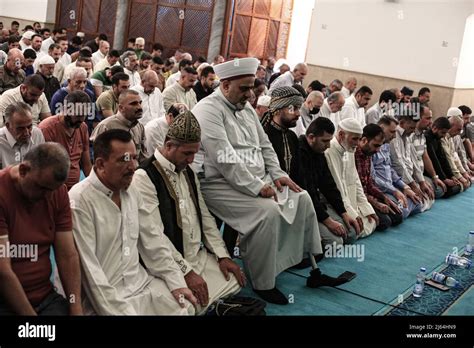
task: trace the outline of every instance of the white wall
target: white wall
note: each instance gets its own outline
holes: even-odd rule
[[[455,86],[457,88],[474,88],[474,14],[467,19],[463,39],[462,46],[460,54],[460,58],[458,62],[458,66],[456,79]]]
[[[456,77],[467,17],[474,13],[474,0],[393,0],[389,2],[382,0],[316,0],[311,25],[306,61],[311,64],[353,71],[451,87],[455,87]],[[471,59],[468,65],[474,64]]]
[[[305,60],[311,22],[312,12],[315,4],[315,0],[294,0],[292,18],[286,59],[292,68],[298,63],[306,61]]]
[[[3,17],[7,17],[25,20],[34,22],[37,21],[42,23],[46,22],[50,23],[55,21],[56,4],[56,0],[0,0],[0,15]]]

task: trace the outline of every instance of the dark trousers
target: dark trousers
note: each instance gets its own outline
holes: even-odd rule
[[[66,299],[53,290],[50,294],[46,296],[44,300],[35,308],[36,313],[40,316],[65,316],[69,315],[69,305]],[[4,300],[0,298],[0,316],[7,316],[18,315],[11,310]]]
[[[378,231],[382,231],[392,226],[395,226],[399,224],[403,221],[403,218],[401,214],[390,214],[392,213],[386,214],[381,212],[375,209],[376,215],[378,216],[379,220],[379,224],[376,229]]]

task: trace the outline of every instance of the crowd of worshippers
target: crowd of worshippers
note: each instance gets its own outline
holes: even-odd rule
[[[131,39],[123,52],[111,50],[105,34],[83,44],[80,34],[69,42],[64,28],[54,29],[51,34],[35,25],[18,38],[18,24],[3,32],[5,53],[0,77],[0,315],[204,315],[217,302],[237,294],[248,282],[255,293],[268,302],[285,305],[289,298],[277,288],[276,276],[288,268],[311,268],[309,287],[342,285],[347,279],[325,275],[318,265],[327,247],[353,243],[358,239],[400,224],[410,216],[426,211],[441,197],[447,198],[467,190],[473,181],[474,159],[473,152],[474,130],[469,106],[454,107],[434,119],[429,106],[431,90],[422,87],[416,98],[408,87],[383,91],[377,103],[367,109],[373,94],[368,86],[357,87],[356,78],[332,81],[327,87],[317,80],[302,88],[309,68],[302,62],[292,69],[285,63],[275,73],[275,59],[269,57],[263,66],[255,57],[226,61],[218,55],[211,64],[178,49],[172,58],[162,59],[163,46],[155,44],[151,53],[146,51],[144,38]],[[35,255],[18,254],[21,246],[37,246]],[[221,229],[238,238],[224,241]],[[234,259],[237,242],[242,268]]]

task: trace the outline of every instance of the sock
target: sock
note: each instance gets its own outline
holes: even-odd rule
[[[328,286],[332,287],[337,286],[343,284],[347,282],[347,279],[331,277],[321,273],[320,269],[318,268],[319,269],[315,269],[310,272],[310,276],[307,280],[307,286],[311,288],[315,288],[323,286]]]

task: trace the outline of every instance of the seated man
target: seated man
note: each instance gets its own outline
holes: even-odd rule
[[[82,315],[81,294],[80,265],[72,234],[72,222],[68,194],[65,184],[70,164],[68,154],[60,144],[47,143],[38,145],[30,150],[20,164],[0,170],[0,245],[3,250],[11,250],[24,251],[10,258],[9,253],[0,257],[0,315]],[[60,277],[67,300],[56,292],[50,280],[52,270],[50,258],[50,248],[53,247]]]
[[[45,84],[43,78],[36,74],[34,74],[27,77],[21,85],[15,88],[9,90],[0,95],[0,126],[3,126],[4,118],[4,112],[7,107],[12,104],[20,101],[28,104],[31,108],[31,112],[33,119],[33,124],[36,125],[42,120],[52,115],[49,108],[47,100],[44,93]]]
[[[288,304],[288,298],[275,287],[277,274],[301,262],[304,256],[310,253],[314,255],[322,253],[316,215],[309,195],[298,187],[279,166],[278,158],[259,121],[258,117],[248,101],[254,84],[258,61],[254,58],[244,58],[215,65],[214,69],[221,82],[219,87],[214,93],[200,101],[192,111],[198,120],[202,130],[200,157],[196,156],[195,165],[201,173],[201,191],[208,207],[215,215],[240,233],[240,249],[244,265],[252,285],[258,295],[269,302],[280,304]],[[324,278],[317,269],[312,271],[312,277],[318,281]],[[277,202],[277,189],[280,193],[281,201]],[[201,168],[204,163],[204,173]]]
[[[141,99],[138,92],[133,90],[126,90],[121,92],[118,101],[118,111],[115,115],[108,117],[100,122],[95,128],[91,134],[90,141],[94,142],[96,137],[107,130],[112,129],[120,129],[125,130],[131,133],[139,158],[140,163],[149,156],[145,147],[145,134],[144,127],[138,120],[142,117],[143,111],[141,104]]]
[[[300,136],[297,148],[292,162],[291,177],[298,185],[307,191],[311,198],[316,212],[323,246],[335,243],[338,244],[343,244],[345,240],[349,240],[354,239],[359,226],[356,220],[349,216],[344,205],[342,198],[330,171],[327,162],[324,152],[329,146],[335,130],[333,123],[327,117],[320,117],[310,123],[305,135]]]
[[[87,178],[74,186],[70,191],[71,206],[73,213],[73,234],[80,255],[82,267],[84,296],[84,310],[85,314],[112,315],[167,315],[194,314],[194,308],[186,299],[195,304],[196,300],[187,287],[182,273],[173,259],[168,244],[159,242],[165,238],[160,228],[153,224],[151,215],[147,211],[140,194],[130,185],[137,165],[137,152],[130,133],[120,129],[113,129],[101,133],[94,143],[95,162],[93,169]],[[148,271],[139,263],[139,252],[144,253]],[[147,259],[150,254],[153,258]]]
[[[451,126],[446,136],[441,139],[441,143],[445,152],[448,161],[454,176],[462,185],[462,190],[468,189],[471,185],[471,181],[470,170],[469,172],[465,170],[458,155],[456,151],[455,139],[459,136],[462,130],[463,126],[463,121],[461,117],[461,111],[456,108],[451,108],[448,112],[448,119]],[[456,115],[457,111],[460,114]]]
[[[472,109],[465,105],[458,106],[461,111],[464,125],[461,135],[466,153],[468,161],[468,165],[469,169],[474,170],[474,125],[471,121]]]
[[[140,85],[135,86],[130,89],[134,90],[138,92],[142,101],[143,112],[143,116],[139,120],[145,127],[147,123],[155,119],[165,117],[165,111],[163,102],[163,98],[161,92],[158,87],[159,83],[158,75],[155,71],[151,70],[146,70],[142,76]]]
[[[192,162],[199,149],[201,136],[198,122],[189,110],[176,117],[168,130],[163,147],[154,151],[154,155],[147,159],[135,173],[132,185],[144,199],[142,212],[150,217],[142,217],[158,228],[167,238],[158,241],[170,244],[174,259],[181,269],[188,287],[197,297],[199,305],[197,312],[202,313],[212,304],[222,298],[238,293],[245,282],[244,275],[239,266],[231,260],[214,219],[209,212],[201,194],[197,177],[188,164]],[[145,247],[140,254],[146,265],[155,261],[156,256]],[[144,231],[142,235],[144,239],[155,239],[156,235],[144,235],[149,231]],[[201,248],[202,242],[206,248]]]
[[[431,185],[427,183],[420,168],[414,164],[412,160],[413,146],[413,139],[412,135],[416,129],[417,121],[421,118],[417,115],[413,116],[399,116],[399,124],[396,129],[396,137],[390,143],[390,154],[393,168],[401,178],[403,182],[409,186],[417,196],[422,205],[422,212],[431,208],[434,203],[434,191]],[[420,113],[426,112],[427,107],[420,105]]]
[[[404,219],[413,214],[421,213],[422,204],[419,198],[409,185],[405,184],[401,178],[396,172],[392,165],[390,153],[390,143],[395,137],[398,122],[395,118],[388,116],[384,116],[379,120],[378,124],[384,131],[384,143],[381,147],[379,152],[375,153],[372,157],[372,162],[373,166],[375,183],[379,189],[390,197],[394,202],[398,203],[399,207],[402,212]]]
[[[338,127],[337,136],[331,140],[330,147],[324,152],[332,175],[341,194],[345,208],[352,219],[356,219],[359,226],[355,238],[359,238],[366,237],[373,233],[379,223],[379,220],[373,208],[367,200],[356,169],[354,154],[355,150],[363,132],[360,122],[354,118],[346,118],[340,122]],[[355,240],[348,240],[349,243]]]
[[[46,140],[59,143],[67,150],[71,161],[71,166],[66,184],[68,189],[80,181],[80,171],[82,170],[85,175],[88,176],[92,168],[89,150],[89,137],[87,124],[83,121],[93,113],[91,101],[88,95],[82,91],[75,91],[70,93],[65,98],[63,111],[58,115],[49,117],[41,122],[39,126]]]
[[[197,73],[195,69],[190,67],[187,67],[182,70],[179,81],[171,86],[165,88],[162,95],[165,110],[168,110],[171,105],[175,103],[184,103],[190,111],[197,103],[196,94],[193,89],[193,87],[197,79]]]
[[[164,144],[166,136],[168,132],[169,128],[175,117],[176,117],[184,111],[188,110],[185,104],[175,103],[169,109],[167,113],[164,117],[156,118],[149,122],[145,126],[145,142],[148,155],[149,154],[153,154],[157,148],[161,148]]]
[[[440,140],[445,137],[451,127],[449,120],[445,117],[438,117],[433,123],[430,130],[429,128],[425,133],[427,151],[430,161],[425,161],[425,171],[434,181],[439,178],[443,182],[446,187],[444,198],[448,198],[461,192],[462,188],[462,184],[455,178],[450,165],[447,159],[445,151]]]
[[[371,173],[372,162],[370,157],[379,151],[384,141],[384,133],[381,127],[375,124],[368,124],[363,128],[363,132],[355,153],[355,158],[358,175],[368,201],[374,209],[378,217],[380,222],[376,229],[380,231],[384,230],[391,226],[395,226],[403,222],[402,213],[397,204],[391,200],[388,196],[381,192],[376,186]]]
[[[414,174],[418,181],[422,181],[422,177],[416,177],[421,173],[424,179],[432,189],[436,199],[443,197],[443,196],[446,191],[446,186],[439,178],[433,168],[433,166],[427,152],[426,139],[424,133],[432,124],[432,111],[425,105],[420,105],[420,118],[416,124],[415,130],[410,138],[408,139],[411,146],[411,158],[414,168],[418,168],[418,170],[414,170]],[[425,175],[425,163],[429,172],[434,174],[432,175],[437,177],[433,179]]]
[[[33,119],[30,106],[23,102],[19,101],[11,104],[7,107],[4,114],[5,126],[0,129],[0,169],[12,165],[18,164],[23,161],[25,154],[34,146],[45,142],[43,135],[40,129],[33,125]]]

